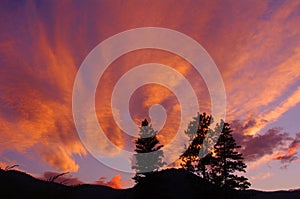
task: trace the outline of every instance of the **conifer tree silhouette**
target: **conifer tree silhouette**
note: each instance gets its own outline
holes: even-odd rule
[[[189,145],[184,153],[180,156],[181,162],[181,166],[185,169],[202,177],[208,179],[207,171],[206,166],[209,162],[210,158],[210,153],[205,156],[206,157],[201,158],[200,159],[199,154],[201,147],[206,147],[202,144],[209,131],[209,126],[213,121],[213,120],[212,116],[205,113],[200,114],[198,113],[196,117],[193,118],[193,119],[188,126],[188,128],[185,132],[185,134],[189,137],[190,141],[190,145]]]
[[[238,189],[243,190],[249,188],[251,184],[246,177],[237,175],[236,172],[245,172],[246,165],[243,161],[242,154],[237,151],[241,146],[237,145],[232,135],[232,131],[229,124],[224,122],[223,119],[213,130],[209,127],[213,120],[212,116],[205,113],[199,114],[198,115],[191,121],[185,134],[189,136],[190,140],[190,144],[185,151],[180,157],[182,169],[183,168],[225,189]],[[210,149],[208,149],[209,141],[214,141],[211,143],[217,143]],[[200,157],[201,150],[207,152],[205,157]]]
[[[212,182],[226,189],[238,189],[243,190],[249,188],[251,184],[246,177],[237,175],[235,171],[242,172],[246,172],[245,170],[247,166],[243,161],[242,154],[236,150],[242,147],[237,145],[232,135],[232,131],[229,124],[221,120],[221,123],[216,126],[216,129],[221,130],[220,136],[214,148],[213,153],[211,164],[212,169],[210,174]]]
[[[137,183],[141,181],[141,180],[149,175],[153,172],[160,170],[158,169],[160,168],[166,164],[163,160],[163,151],[160,149],[164,146],[159,143],[159,141],[156,135],[157,132],[152,128],[152,125],[149,125],[148,121],[145,119],[142,123],[140,128],[139,137],[139,138],[135,140],[136,147],[135,150],[136,154],[134,154],[134,160],[135,162],[132,167],[136,172],[135,176],[133,178]]]

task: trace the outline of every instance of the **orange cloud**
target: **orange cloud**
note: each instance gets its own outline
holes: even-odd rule
[[[122,180],[122,178],[120,174],[116,174],[110,181],[106,181],[106,177],[102,177],[97,181],[95,182],[96,184],[108,186],[116,189],[121,189],[125,187],[126,186],[127,186],[132,183],[131,181],[131,183],[127,181]]]
[[[255,6],[249,6],[249,12],[255,13],[254,17],[248,17],[242,22],[238,19],[231,22],[232,26],[225,26],[223,32],[218,35],[219,41],[226,40],[228,45],[224,45],[224,50],[232,52],[227,58],[223,58],[226,53],[220,54],[224,56],[219,58],[219,54],[212,54],[212,56],[216,55],[215,59],[223,75],[228,96],[228,119],[233,119],[237,117],[244,118],[260,113],[263,109],[267,112],[271,111],[274,107],[273,103],[284,98],[283,94],[295,84],[300,73],[299,66],[299,40],[294,38],[296,38],[300,28],[293,26],[295,18],[290,17],[296,10],[300,2],[296,2],[284,4],[284,9],[273,9],[268,7],[267,2],[255,2],[259,4]],[[241,17],[249,15],[248,10],[243,13],[239,13]],[[233,28],[234,26],[242,27],[242,30]],[[227,32],[227,38],[221,35]],[[237,9],[236,12],[241,12],[241,9]],[[244,32],[243,35],[240,31]]]
[[[2,133],[0,139],[0,153],[7,151],[15,151],[25,154],[26,150],[31,149],[46,163],[58,170],[67,171],[77,171],[79,166],[74,159],[73,155],[83,155],[87,153],[77,136],[72,116],[72,89],[77,70],[82,61],[94,46],[112,35],[127,29],[148,26],[166,27],[183,32],[201,43],[215,61],[223,77],[228,97],[227,103],[228,119],[248,119],[255,114],[258,118],[255,125],[247,130],[248,135],[254,135],[265,126],[265,121],[274,122],[299,102],[299,87],[289,97],[284,96],[298,81],[300,74],[299,65],[300,61],[299,46],[299,17],[291,17],[300,2],[286,2],[281,9],[272,10],[266,2],[205,1],[200,3],[192,0],[180,5],[177,1],[158,1],[128,2],[124,4],[120,2],[93,2],[79,5],[66,1],[53,3],[49,6],[42,3],[38,5],[32,1],[26,2],[24,6],[16,6],[13,11],[3,9],[3,19],[1,23],[6,31],[1,32],[0,50],[1,54],[0,83],[0,128]],[[171,66],[189,79],[197,94],[201,111],[210,112],[210,98],[206,85],[186,61],[170,53],[146,49],[140,51],[128,53],[111,64],[99,83],[96,96],[97,117],[107,136],[117,147],[131,151],[133,147],[132,142],[133,137],[127,135],[118,128],[111,114],[111,93],[114,85],[121,75],[133,67],[142,63],[155,62]],[[179,105],[172,94],[158,86],[148,86],[136,91],[129,106],[133,118],[137,123],[147,115],[149,106],[154,103],[161,103],[165,105],[168,115],[165,127],[159,134],[162,143],[166,144],[170,142],[178,125]],[[120,151],[110,149],[105,141],[99,140],[95,145],[109,155],[114,155]]]
[[[27,45],[22,41],[23,37],[17,38],[12,37],[16,42],[7,42],[6,45],[0,45],[1,51],[6,58],[4,64],[6,66],[1,68],[1,84],[0,88],[2,93],[0,98],[1,108],[1,113],[0,124],[2,132],[0,140],[1,146],[0,153],[7,151],[17,151],[23,154],[26,150],[34,148],[35,153],[39,155],[44,162],[59,170],[77,171],[79,167],[72,157],[74,154],[85,155],[86,151],[80,142],[77,137],[72,119],[71,105],[71,98],[73,81],[76,73],[76,69],[73,57],[69,51],[68,46],[64,46],[64,42],[57,41],[57,46],[50,42],[51,38],[46,29],[46,24],[40,20],[36,6],[31,2],[27,2],[23,12],[29,12],[33,15],[27,15],[23,22],[29,22],[35,24],[35,28],[29,25],[25,36],[31,43],[24,49],[17,47],[16,43]],[[11,50],[3,50],[9,44]]]
[[[253,135],[257,134],[261,130],[267,125],[267,122],[269,124],[276,121],[277,120],[286,112],[299,103],[300,103],[300,87],[298,87],[296,91],[295,91],[283,101],[276,107],[272,110],[271,111],[264,114],[259,115],[258,119],[259,118],[262,118],[267,121],[258,121],[256,125],[252,127],[247,129],[245,132],[246,134]]]
[[[137,51],[131,52],[121,57],[109,66],[109,67],[101,78],[97,89],[96,100],[96,109],[99,123],[110,140],[119,147],[124,148],[128,150],[132,150],[133,145],[129,146],[124,145],[124,141],[132,142],[134,138],[121,131],[115,122],[112,116],[111,103],[111,97],[114,86],[120,77],[129,70],[136,66],[149,62],[165,64],[181,72],[188,79],[197,91],[201,90],[203,92],[195,92],[200,95],[199,98],[199,104],[202,110],[207,110],[207,104],[209,104],[209,96],[206,87],[199,86],[199,83],[203,85],[203,81],[199,75],[191,67],[187,62],[180,58],[169,53],[157,50],[141,50]],[[139,126],[142,119],[147,118],[149,119],[148,111],[151,106],[155,104],[160,104],[167,110],[167,120],[164,127],[159,134],[161,140],[164,144],[169,142],[174,136],[178,129],[178,124],[180,120],[180,113],[178,101],[172,92],[160,85],[146,85],[136,90],[131,97],[129,106],[127,107],[130,111],[132,118],[136,123]],[[142,78],[143,74],[141,74],[135,78]],[[197,111],[195,110],[195,115]]]

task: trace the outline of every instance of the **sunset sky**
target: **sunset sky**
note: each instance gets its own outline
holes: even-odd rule
[[[300,41],[300,0],[278,1],[192,0],[188,1],[170,0],[162,1],[134,0],[98,0],[63,0],[28,1],[24,0],[1,0],[0,5],[0,149],[0,168],[17,164],[19,169],[40,178],[48,178],[56,173],[71,172],[66,176],[74,183],[92,183],[105,184],[118,188],[125,188],[134,185],[130,180],[133,175],[109,167],[98,161],[83,145],[76,130],[72,112],[72,91],[77,72],[87,56],[98,44],[114,35],[127,30],[144,27],[159,27],[171,29],[182,33],[197,41],[209,54],[214,61],[222,77],[226,93],[226,121],[230,123],[237,143],[242,146],[242,153],[248,166],[246,176],[252,184],[251,189],[268,190],[291,189],[300,188]],[[121,149],[134,151],[133,138],[138,132],[128,135],[119,128],[112,115],[111,103],[114,86],[126,72],[141,64],[150,63],[161,63],[179,72],[189,81],[196,93],[201,112],[211,112],[211,100],[208,87],[203,79],[187,61],[174,53],[155,49],[141,49],[124,54],[114,61],[105,71],[98,84],[95,99],[95,108],[98,120],[109,140]],[[129,104],[129,111],[134,121],[138,124],[145,118],[149,119],[148,110],[154,104],[161,104],[166,109],[166,121],[158,136],[162,144],[167,145],[175,135],[179,125],[180,115],[179,102],[174,93],[161,85],[152,84],[139,87],[132,95]],[[98,148],[106,155],[112,157],[118,155],[119,151],[109,148],[105,140],[99,139]],[[139,73],[136,78],[143,78],[144,73]]]

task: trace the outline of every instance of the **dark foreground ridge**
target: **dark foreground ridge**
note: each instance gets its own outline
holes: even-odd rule
[[[12,170],[7,171],[0,169],[0,184],[1,198],[35,198],[58,199],[62,198],[67,199],[79,199],[83,198],[92,199],[107,198],[111,199],[118,198],[124,199],[139,198],[182,198],[186,199],[195,198],[201,198],[210,199],[219,198],[224,199],[228,198],[232,199],[236,198],[263,199],[300,199],[300,191],[291,191],[263,192],[254,190],[244,191],[238,191],[234,190],[230,191],[225,191],[187,171],[180,169],[169,169],[154,173],[132,188],[121,190],[114,189],[106,186],[85,184],[76,186],[68,186],[52,182],[40,180],[20,171]]]

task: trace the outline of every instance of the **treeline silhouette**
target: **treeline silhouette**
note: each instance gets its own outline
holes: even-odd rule
[[[181,162],[181,167],[186,170],[217,186],[222,189],[229,190],[233,189],[244,190],[250,187],[251,185],[247,178],[243,176],[239,176],[237,173],[246,172],[246,165],[243,161],[243,155],[237,150],[242,147],[237,145],[232,135],[232,131],[229,123],[227,123],[222,120],[216,124],[214,129],[210,128],[214,121],[213,116],[205,113],[198,113],[188,125],[188,129],[184,132],[189,138],[190,144],[185,149],[179,158]],[[133,178],[137,184],[138,183],[145,180],[154,173],[159,171],[165,164],[163,161],[163,153],[162,146],[157,138],[156,132],[145,118],[140,127],[139,137],[135,141],[136,146],[134,158],[134,163],[132,167],[136,172],[135,176]]]

